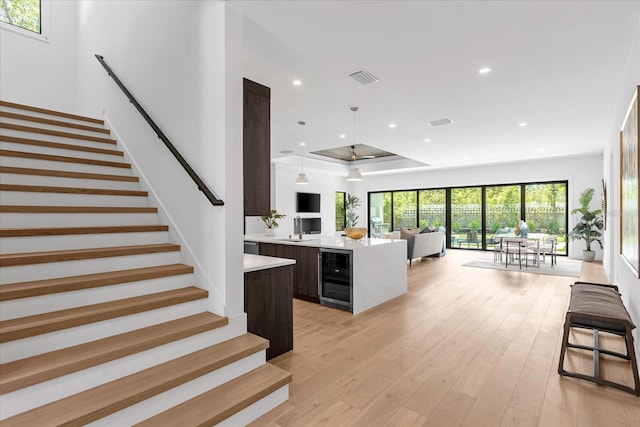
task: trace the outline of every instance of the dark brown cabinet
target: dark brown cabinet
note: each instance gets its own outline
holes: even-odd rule
[[[270,341],[270,345],[266,352],[266,356],[268,360],[293,349],[293,320],[292,301],[294,265],[290,265],[269,269],[244,273],[244,309],[247,316],[247,330]]]
[[[310,247],[301,247],[295,247],[296,251],[296,281],[297,289],[294,288],[294,294],[297,292],[300,298],[316,302],[319,302],[318,285],[318,258],[319,252],[318,248]]]
[[[243,144],[244,216],[258,216],[267,215],[270,209],[270,88],[247,79],[243,79]]]
[[[317,247],[298,246],[282,244],[260,243],[260,255],[292,259],[296,259],[293,281],[293,296],[297,298],[319,303],[318,286],[318,257],[319,251]]]

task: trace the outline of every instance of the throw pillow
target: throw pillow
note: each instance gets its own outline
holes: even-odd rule
[[[400,236],[403,240],[413,235],[415,235],[419,233],[419,229],[415,228],[400,227]]]
[[[437,231],[436,227],[432,226],[428,226],[420,232],[420,234],[429,233],[431,233]]]

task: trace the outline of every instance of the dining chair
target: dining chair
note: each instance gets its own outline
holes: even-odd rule
[[[493,240],[494,250],[494,263],[497,262],[502,262],[502,242],[503,238],[498,236],[494,236],[492,240]]]
[[[524,255],[525,261],[525,267],[526,265],[526,253],[527,249],[526,247],[527,243],[526,239],[520,238],[502,238],[502,250],[505,255],[505,268],[509,268],[508,267],[510,261],[513,263],[517,257],[520,269],[522,268],[522,259]]]
[[[546,262],[546,257],[547,253],[550,257],[551,265],[552,268],[557,262],[557,244],[558,240],[557,236],[550,236],[545,238],[544,242],[540,245],[540,252],[543,257],[543,262]]]

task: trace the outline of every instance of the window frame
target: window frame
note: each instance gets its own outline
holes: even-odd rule
[[[528,185],[562,184],[565,188],[565,210],[564,214],[565,218],[564,223],[567,228],[569,224],[569,199],[569,184],[568,180],[552,180],[550,181],[540,181],[475,185],[448,187],[422,188],[390,190],[369,191],[367,194],[367,199],[370,206],[372,194],[389,193],[391,198],[391,219],[390,230],[395,230],[396,226],[393,222],[394,209],[393,196],[394,192],[410,192],[415,191],[418,198],[417,206],[419,210],[419,192],[425,190],[445,190],[446,194],[446,235],[447,248],[451,247],[452,202],[451,193],[453,189],[474,188],[480,188],[482,196],[481,209],[482,237],[482,247],[477,249],[488,250],[485,233],[487,228],[487,222],[485,205],[486,205],[486,187],[507,186],[516,185],[520,187],[520,219],[526,219],[526,189]],[[568,256],[570,243],[569,232],[568,227],[564,236],[566,239],[566,253],[559,256]],[[367,208],[367,221],[370,229],[371,225],[371,219],[370,210]],[[415,227],[419,227],[419,220],[417,212]]]
[[[1,21],[0,22],[0,30],[4,30],[9,31],[31,38],[47,43],[50,43],[50,14],[51,0],[40,0],[40,33],[35,32],[24,28]]]

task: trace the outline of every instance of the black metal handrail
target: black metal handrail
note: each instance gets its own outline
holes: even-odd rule
[[[179,152],[162,131],[146,112],[144,109],[105,62],[102,55],[94,55],[118,86],[124,93],[155,132],[165,145],[178,161],[196,184],[199,190],[203,192],[212,205],[218,206],[225,205],[221,199],[217,198]]]

